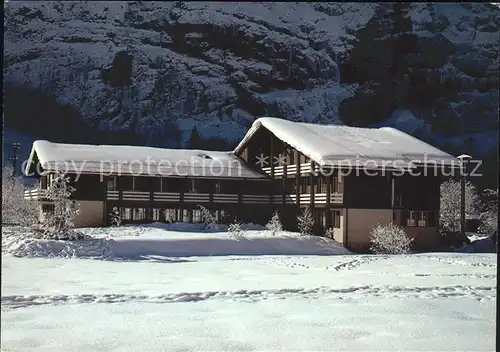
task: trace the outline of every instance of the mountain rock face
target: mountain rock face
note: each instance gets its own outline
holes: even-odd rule
[[[494,4],[360,3],[292,3],[158,2],[15,2],[5,4],[4,65],[4,89],[12,91],[39,94],[75,111],[86,124],[99,131],[123,131],[137,133],[150,145],[183,146],[195,127],[202,138],[215,137],[233,142],[239,139],[257,116],[272,116],[317,123],[342,123],[358,126],[392,125],[438,145],[465,145],[484,154],[498,143],[498,59],[500,8]],[[49,113],[38,110],[32,119],[50,119]]]

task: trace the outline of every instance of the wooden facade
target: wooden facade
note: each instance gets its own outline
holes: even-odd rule
[[[406,228],[418,228],[419,232],[436,229],[438,220],[440,176],[424,176],[398,175],[387,169],[375,175],[352,171],[348,174],[343,170],[331,167],[322,167],[295,148],[279,139],[267,129],[260,127],[236,154],[250,167],[259,169],[263,176],[259,179],[194,177],[173,177],[117,175],[103,176],[92,174],[69,175],[75,182],[76,192],[72,195],[75,200],[102,202],[102,225],[108,225],[110,213],[114,207],[118,208],[125,223],[161,221],[201,222],[200,205],[212,210],[220,223],[227,223],[234,220],[265,224],[274,212],[278,210],[285,229],[297,230],[297,215],[307,207],[311,209],[315,222],[315,233],[322,236],[327,228],[332,228],[337,235],[336,240],[353,249],[359,242],[366,246],[369,230],[379,221],[391,221]],[[26,196],[44,201],[44,191],[49,183],[51,175],[41,177],[40,189],[31,191]]]

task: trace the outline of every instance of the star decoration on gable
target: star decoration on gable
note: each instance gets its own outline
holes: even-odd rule
[[[269,164],[269,160],[268,162],[269,157],[261,153],[260,155],[256,157],[256,164],[260,166],[261,168]]]
[[[278,166],[287,164],[286,163],[286,157],[283,155],[281,154],[277,156],[274,156],[274,165],[278,165]]]

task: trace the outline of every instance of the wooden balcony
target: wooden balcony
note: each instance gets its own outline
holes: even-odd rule
[[[47,191],[46,189],[34,188],[36,189],[25,190],[24,193],[24,199],[35,200],[47,199]]]
[[[239,204],[239,194],[222,194],[216,193],[211,195],[210,193],[190,193],[162,192],[153,192],[127,191],[107,191],[107,200],[112,201],[116,201],[120,200],[127,201],[161,202],[176,203],[182,201],[186,203],[198,204],[209,203],[212,198],[213,203],[222,204]],[[297,204],[296,194],[274,194],[271,200],[271,195],[241,194],[241,202],[244,204],[273,204],[277,205],[286,204]],[[314,194],[314,203],[321,206],[327,204],[327,193]],[[343,194],[339,193],[332,193],[330,196],[330,204],[343,204]],[[311,194],[299,194],[300,205],[311,204]]]
[[[300,174],[303,175],[307,175],[312,171],[310,163],[302,163],[300,166]],[[297,165],[293,164],[289,165],[287,165],[286,170],[286,175],[288,176],[295,175],[297,172]],[[284,176],[285,174],[285,170],[284,166],[275,166],[274,169],[274,175],[277,176]],[[271,175],[271,167],[264,167],[263,166],[262,171],[269,175]],[[319,167],[315,165],[314,171],[319,171]]]
[[[218,204],[238,204],[240,200],[239,194],[205,193],[189,193],[167,192],[154,192],[128,191],[108,190],[105,197],[109,201],[159,202],[176,203],[182,201],[186,203],[197,204],[202,204],[212,202]],[[272,204],[276,205],[289,204],[297,204],[296,194],[274,194],[271,201],[271,195],[261,195],[241,194],[241,202],[244,204]],[[43,189],[33,189],[24,191],[24,199],[39,200],[47,198],[47,190]],[[314,203],[319,206],[326,205],[327,193],[314,194]],[[331,193],[330,204],[343,204],[343,194],[339,193]],[[311,204],[311,194],[299,194],[300,205]]]

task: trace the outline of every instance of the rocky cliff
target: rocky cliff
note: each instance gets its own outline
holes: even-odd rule
[[[19,129],[34,120],[43,121],[36,126],[63,126],[69,121],[85,131],[132,133],[151,145],[184,146],[195,127],[202,139],[214,138],[237,141],[256,117],[265,115],[322,123],[342,123],[359,126],[392,125],[441,146],[464,146],[478,153],[485,153],[498,144],[498,60],[500,9],[494,4],[360,3],[305,3],[103,2],[16,2],[5,4],[4,77],[6,122]]]

